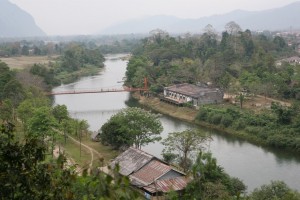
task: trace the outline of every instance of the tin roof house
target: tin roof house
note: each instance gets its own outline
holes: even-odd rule
[[[210,104],[219,103],[223,101],[223,98],[224,94],[222,90],[218,88],[211,88],[203,86],[199,86],[186,83],[182,83],[184,84],[179,84],[170,86],[164,88],[164,95],[162,99],[161,97],[161,100],[178,105],[181,105],[185,103],[189,103],[196,107],[197,107],[204,104]]]
[[[183,191],[190,179],[186,177],[184,173],[177,170],[173,167],[164,162],[157,158],[139,149],[131,148],[121,154],[110,164],[113,169],[118,162],[120,170],[119,172],[121,175],[128,176],[131,182],[131,185],[139,189],[144,192],[145,196],[151,199],[157,196],[161,196],[165,193],[172,191]]]

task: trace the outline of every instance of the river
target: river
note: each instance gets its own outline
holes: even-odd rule
[[[240,178],[248,187],[249,192],[255,188],[268,183],[272,180],[282,180],[292,188],[300,191],[300,157],[283,152],[257,146],[243,140],[234,138],[234,137],[206,129],[201,128],[210,133],[213,139],[207,147],[217,159],[218,164],[222,166],[226,172],[233,176]],[[131,99],[129,93],[125,92],[117,92],[115,93],[103,93],[89,94],[67,95],[58,95],[54,97],[55,104],[65,104],[67,107],[72,117],[87,120],[90,126],[90,131],[96,131],[114,114],[126,107],[136,105],[135,101]],[[125,75],[127,62],[119,58],[125,55],[119,54],[117,55],[110,55],[106,56],[105,66],[98,75],[83,78],[74,83],[66,85],[62,85],[54,89],[54,91],[70,91],[84,89],[92,89],[121,88],[123,83],[122,79]],[[164,139],[169,132],[180,131],[195,127],[194,125],[163,115],[160,118],[164,128],[161,135]],[[159,157],[163,148],[164,147],[158,142],[142,148],[149,153]]]

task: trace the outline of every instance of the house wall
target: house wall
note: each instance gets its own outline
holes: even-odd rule
[[[169,91],[165,89],[164,92],[164,96],[167,97],[171,98],[178,101],[182,103],[185,103],[189,102],[193,100],[191,96],[190,98],[189,96],[174,92],[170,91]]]
[[[198,98],[193,98],[186,95],[182,95],[182,94],[169,91],[165,89],[164,92],[164,96],[170,98],[171,98],[182,103],[192,102],[194,106],[200,106],[198,105],[208,104],[221,103],[223,100],[224,93],[222,91],[208,92],[205,93],[205,92]]]
[[[224,96],[223,92],[219,91],[215,91],[217,92],[207,93],[202,96],[198,98],[198,105],[207,104],[221,103],[223,100],[223,96]]]

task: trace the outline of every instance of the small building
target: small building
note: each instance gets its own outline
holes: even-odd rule
[[[212,88],[203,86],[199,86],[186,83],[182,83],[184,84],[178,84],[164,88],[164,97],[162,100],[172,103],[178,104],[179,105],[187,103],[191,103],[193,106],[197,107],[204,104],[207,104],[222,103],[224,94],[222,90],[218,88]]]
[[[113,160],[110,165],[113,169],[117,163],[118,164],[120,168],[119,171],[120,174],[124,176],[128,176],[133,173],[137,171],[153,159],[155,157],[141,150],[130,147],[129,149],[128,149]]]
[[[113,169],[118,163],[119,167],[119,173],[124,176],[128,176],[130,180],[132,186],[139,189],[143,193],[147,199],[153,199],[158,196],[162,196],[166,193],[172,191],[180,192],[184,190],[190,180],[184,173],[179,171],[158,158],[155,157],[139,149],[130,148],[124,152],[117,157],[110,165]]]
[[[277,61],[276,62],[276,66],[281,66],[283,62],[284,63],[285,62],[290,64],[291,65],[299,65],[300,63],[300,58],[298,56],[294,56],[292,57],[287,58]]]
[[[171,191],[182,191],[186,187],[188,182],[185,174],[162,162],[162,161],[154,159],[144,166],[141,169],[129,176],[132,185],[142,190],[151,196],[162,195],[167,192]]]

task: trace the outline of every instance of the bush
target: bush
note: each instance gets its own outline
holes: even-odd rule
[[[210,123],[217,125],[220,124],[222,117],[222,115],[217,113],[211,113],[213,112],[209,113],[208,119]]]
[[[273,135],[269,137],[268,136],[267,142],[269,145],[279,148],[283,148],[287,147],[287,146],[289,142],[289,138],[286,137],[286,136],[278,134],[274,135]]]
[[[207,121],[207,118],[209,113],[207,109],[203,108],[201,108],[196,117],[197,120],[203,121]]]
[[[235,120],[232,125],[232,127],[236,130],[241,130],[245,129],[246,125],[246,123],[244,119],[242,118]]]
[[[225,127],[229,127],[233,122],[233,117],[231,115],[227,114],[225,115],[223,115],[221,120],[221,124]]]

